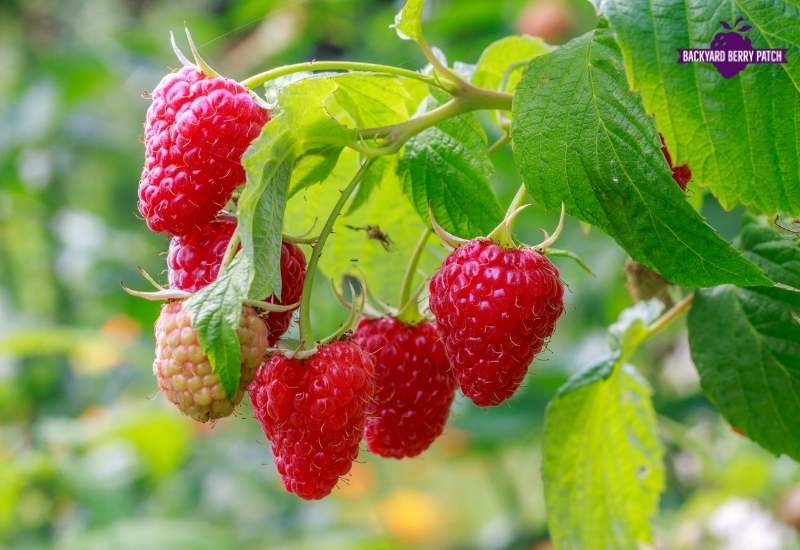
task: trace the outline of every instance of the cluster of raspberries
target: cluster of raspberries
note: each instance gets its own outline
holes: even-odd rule
[[[230,79],[207,76],[195,66],[188,66],[164,77],[153,92],[144,127],[145,161],[139,184],[139,210],[151,230],[172,235],[167,259],[169,287],[194,293],[215,280],[236,225],[235,219],[223,211],[234,192],[246,180],[240,157],[270,118],[270,114],[245,87]],[[153,367],[160,389],[184,413],[202,422],[229,415],[241,400],[268,346],[273,345],[289,326],[292,311],[260,313],[248,307],[243,308],[239,332],[242,364],[240,389],[233,398],[227,396],[221,383],[202,351],[190,319],[181,302],[173,301],[164,306],[156,323],[156,356]],[[264,299],[272,303],[291,304],[299,300],[305,276],[305,258],[301,249],[292,243],[283,243],[281,254],[281,272],[286,283],[280,299],[272,295]]]
[[[543,348],[563,310],[563,288],[557,268],[536,249],[503,247],[484,237],[466,243],[451,253],[430,282],[430,309],[436,319],[409,324],[391,316],[363,319],[353,333],[335,342],[322,345],[311,356],[266,355],[291,323],[292,312],[260,312],[244,305],[238,332],[241,349],[241,384],[234,398],[227,395],[200,346],[189,313],[177,299],[164,304],[156,324],[156,356],[153,367],[161,392],[185,414],[203,422],[229,415],[248,391],[255,415],[271,445],[277,469],[287,490],[305,499],[324,498],[349,471],[363,439],[372,453],[393,458],[413,457],[425,451],[443,431],[457,387],[478,406],[499,405],[517,391],[535,355]],[[215,280],[236,225],[235,217],[222,211],[236,188],[244,182],[241,155],[271,117],[239,83],[220,77],[208,77],[192,66],[166,76],[154,92],[145,127],[146,158],[139,189],[139,210],[152,230],[172,234],[167,260],[170,287],[194,293]],[[306,273],[305,255],[298,246],[284,241],[281,256],[282,295],[264,300],[285,305],[299,302]]]

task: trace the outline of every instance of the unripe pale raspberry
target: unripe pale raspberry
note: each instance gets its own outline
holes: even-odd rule
[[[305,499],[319,499],[329,494],[342,476],[348,473],[358,452],[369,404],[374,394],[374,367],[371,357],[353,342],[341,341],[322,346],[311,358],[301,360],[275,356],[261,366],[249,390],[253,410],[266,436],[270,441],[276,467],[287,490]]]
[[[241,162],[241,156],[269,118],[269,112],[257,104],[246,88],[232,80],[220,77],[207,77],[195,67],[186,67],[165,76],[152,93],[152,103],[147,112],[144,132],[145,161],[139,184],[139,210],[151,230],[176,235],[187,235],[211,221],[224,206],[237,186],[244,183],[245,175]]]
[[[226,218],[218,218],[192,234],[180,237],[173,237],[170,243],[167,261],[170,287],[191,292],[195,292],[213,282],[216,278],[229,241],[236,227],[236,221]],[[306,270],[306,260],[302,249],[297,245],[284,241],[281,250],[281,270],[282,288],[280,301],[274,295],[264,298],[267,302],[282,305],[287,305],[299,302],[305,280]],[[261,315],[269,330],[269,345],[273,346],[286,331],[290,324],[294,310],[282,312],[263,312]]]
[[[156,353],[153,370],[161,390],[169,401],[176,405],[183,413],[201,422],[229,416],[241,400],[244,392],[251,381],[268,345],[267,327],[251,307],[243,307],[238,334],[241,352],[241,379],[236,396],[232,400],[228,397],[217,375],[213,373],[207,357],[203,354],[189,314],[183,307],[182,302],[176,301],[164,304],[155,326]]]
[[[434,324],[426,321],[415,325],[408,325],[393,317],[385,317],[377,319],[365,319],[361,321],[352,339],[374,357],[376,374],[376,391],[365,429],[365,437],[369,450],[384,457],[400,458],[416,456],[428,448],[444,429],[455,393],[456,381],[445,353],[443,344]]]
[[[556,322],[563,312],[563,288],[557,268],[542,254],[532,249],[504,248],[487,239],[475,239],[458,248],[449,255],[430,283],[430,308],[436,318],[438,328],[444,339],[446,351],[463,393],[479,406],[495,406],[514,394],[524,377],[530,363],[553,332]]]

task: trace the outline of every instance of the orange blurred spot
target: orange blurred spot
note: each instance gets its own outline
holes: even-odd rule
[[[79,418],[83,420],[84,419],[95,418],[100,416],[106,413],[106,408],[102,406],[98,405],[90,405],[80,414]]]
[[[469,433],[463,430],[448,426],[435,443],[440,451],[448,455],[460,455],[467,451],[469,447]]]
[[[364,463],[354,463],[349,474],[345,478],[341,479],[337,487],[336,495],[345,499],[359,499],[371,492],[375,485],[376,477],[372,466]]]
[[[440,530],[443,518],[442,508],[435,499],[427,494],[416,491],[406,490],[399,490],[392,493],[378,505],[378,514],[382,523],[391,534],[406,543],[411,544],[428,541]]]
[[[117,314],[108,319],[101,328],[101,333],[107,336],[118,338],[126,343],[132,343],[141,331],[141,325],[133,318],[123,314]]]

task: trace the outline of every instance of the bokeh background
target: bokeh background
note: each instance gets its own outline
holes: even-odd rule
[[[624,287],[624,254],[610,239],[571,220],[559,245],[576,250],[595,271],[592,277],[567,260],[557,262],[569,287],[567,311],[553,340],[516,397],[501,407],[483,411],[458,398],[447,431],[424,456],[410,461],[385,461],[363,451],[350,476],[324,502],[302,502],[284,492],[272,467],[269,448],[245,403],[236,416],[206,427],[184,418],[158,395],[152,373],[152,327],[159,305],[128,297],[119,285],[144,286],[135,269],[139,265],[163,279],[166,239],[148,232],[136,212],[136,191],[143,155],[141,136],[147,93],[177,61],[169,48],[169,33],[188,25],[205,57],[229,77],[240,78],[273,66],[306,60],[348,58],[419,68],[424,62],[411,43],[399,41],[389,27],[399,2],[374,0],[210,0],[161,2],[152,0],[1,0],[0,5],[0,548],[298,548],[321,549],[468,548],[549,548],[539,469],[543,415],[547,402],[566,379],[606,350],[605,329],[631,301]],[[722,422],[700,393],[681,326],[649,343],[634,361],[655,388],[661,431],[667,452],[668,484],[657,520],[656,548],[797,549],[794,527],[800,523],[800,471],[794,462],[769,456]],[[431,0],[426,29],[430,39],[453,59],[473,63],[487,43],[508,34],[526,32],[558,44],[594,26],[593,9],[581,0]],[[507,203],[519,182],[507,148],[496,155],[498,195]],[[334,328],[343,315],[324,284],[316,296],[315,325]],[[555,218],[533,207],[518,226],[523,241],[539,242],[538,227],[553,227]],[[737,232],[741,212],[724,213],[706,196],[703,211],[729,239]]]

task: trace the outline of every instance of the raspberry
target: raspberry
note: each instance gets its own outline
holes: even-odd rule
[[[168,279],[171,288],[179,289],[194,293],[215,280],[230,239],[236,227],[236,221],[225,218],[218,218],[192,234],[180,237],[173,237],[170,243],[167,259],[168,269]]]
[[[282,478],[286,490],[306,499],[319,499],[329,494],[340,477],[348,473],[358,452],[369,404],[374,392],[374,365],[369,355],[353,342],[339,341],[322,347],[308,359],[290,359],[284,356],[274,356],[260,367],[249,391],[253,410],[266,436],[270,440],[276,466]]]
[[[299,246],[283,241],[281,255],[281,274],[282,286],[281,299],[279,300],[273,295],[266,299],[267,302],[283,305],[293,304],[299,301],[301,297],[306,275],[306,261],[303,251]],[[269,329],[270,344],[272,347],[287,330],[292,319],[293,311],[272,312],[261,314]]]
[[[145,162],[139,185],[139,209],[151,230],[184,236],[211,221],[227,202],[237,186],[244,182],[245,174],[240,162],[241,156],[269,118],[269,112],[258,105],[247,90],[235,81],[219,77],[207,77],[195,67],[185,67],[177,72],[166,75],[152,93],[152,103],[147,111],[144,136],[145,146]]]
[[[685,191],[689,182],[692,177],[692,173],[688,165],[684,164],[685,165],[674,166],[670,153],[666,145],[663,135],[659,133],[659,137],[662,145],[661,148],[662,153],[672,172],[672,176],[674,180],[683,191]]]
[[[399,458],[416,456],[428,448],[443,431],[455,393],[456,381],[435,325],[429,321],[410,326],[391,316],[377,319],[362,319],[352,339],[374,357],[376,373],[376,392],[365,430],[365,437],[369,450],[381,456]]]
[[[208,359],[202,352],[188,313],[179,301],[167,303],[163,306],[155,326],[156,351],[153,370],[161,390],[170,402],[174,403],[183,413],[201,422],[224,417],[230,415],[241,400],[244,392],[251,381],[267,347],[268,333],[264,323],[252,308],[244,307],[238,333],[241,349],[242,366],[239,389],[234,399],[228,398],[218,376],[213,373]]]
[[[479,406],[497,405],[512,395],[520,385],[534,356],[540,351],[563,311],[563,288],[557,268],[543,255],[532,249],[504,248],[487,239],[480,238],[469,241],[449,255],[430,283],[430,306],[445,343],[445,349],[463,393]]]
[[[231,219],[219,218],[191,235],[173,238],[170,243],[167,261],[168,265],[168,278],[171,287],[194,293],[215,280],[230,239],[237,224]],[[273,294],[264,300],[269,302],[282,305],[286,305],[298,302],[302,294],[306,271],[306,260],[301,247],[284,241],[281,250],[281,259],[282,297],[279,301]],[[294,311],[262,313],[262,317],[269,330],[269,345],[273,346],[288,328]]]

